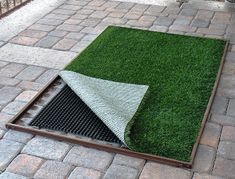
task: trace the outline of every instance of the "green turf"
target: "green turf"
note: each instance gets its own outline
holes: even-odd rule
[[[126,136],[129,146],[134,150],[158,155],[185,161],[189,161],[192,149],[197,137],[206,107],[215,81],[223,51],[225,45],[225,41],[220,40],[200,38],[139,30],[117,27],[109,27],[86,49],[66,68],[89,76],[121,82],[150,85],[149,94],[137,116],[131,129],[130,135]]]

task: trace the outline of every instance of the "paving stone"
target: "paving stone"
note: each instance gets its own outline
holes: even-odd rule
[[[47,33],[47,32],[35,30],[26,29],[26,30],[20,33],[19,35],[27,37],[36,38],[38,39],[44,37]]]
[[[42,31],[44,31],[48,32],[53,30],[54,28],[55,30],[55,26],[49,25],[39,24],[35,24],[29,27],[29,29],[30,29]]]
[[[163,32],[167,32],[168,28],[169,27],[163,26],[154,25],[152,26],[151,26],[149,30],[154,31]]]
[[[142,179],[178,179],[190,179],[191,177],[191,175],[189,171],[182,169],[165,165],[164,165],[157,163],[151,162],[147,162],[147,163],[144,168],[139,178]]]
[[[11,43],[16,43],[17,44],[31,46],[35,44],[39,39],[35,38],[28,37],[22,36],[17,36],[10,40]]]
[[[77,40],[81,40],[84,36],[86,34],[82,33],[71,32],[71,34],[70,32],[67,36],[66,34],[66,38],[74,39]]]
[[[5,129],[6,129],[5,124],[9,122],[14,116],[13,115],[9,115],[5,113],[0,112],[0,128]]]
[[[92,18],[96,18],[101,19],[105,18],[108,14],[108,12],[102,11],[95,11],[89,16]]]
[[[232,47],[231,51],[234,52],[235,52],[235,45],[232,45]]]
[[[117,9],[121,9],[124,10],[122,9],[126,10],[130,10],[134,5],[134,3],[128,2],[122,2],[115,8]]]
[[[215,14],[212,20],[212,22],[229,22],[231,17],[231,14],[227,12],[215,12]]]
[[[222,73],[225,74],[231,75],[235,74],[235,63],[233,62],[226,61],[224,65]]]
[[[218,145],[219,140],[221,131],[221,129],[220,125],[208,122],[207,122],[201,139],[200,143],[206,145],[210,146],[216,149]]]
[[[143,4],[135,4],[133,8],[132,7],[131,12],[143,12],[149,8],[149,5]]]
[[[227,110],[227,114],[230,116],[235,116],[235,99],[231,99],[230,98],[229,103]]]
[[[127,156],[119,154],[117,154],[114,159],[113,162],[113,164],[118,165],[122,165],[138,169],[142,169],[145,163],[145,160],[137,158]]]
[[[17,86],[24,89],[29,90],[39,91],[40,90],[44,87],[44,85],[39,83],[27,81],[23,81],[21,82],[17,85]]]
[[[55,30],[50,32],[48,35],[51,36],[59,37],[63,37],[69,33],[66,31],[55,29]]]
[[[168,6],[168,8],[167,6],[163,12],[167,14],[175,15],[179,14],[179,13],[181,9],[178,7],[172,6]]]
[[[11,130],[10,130],[4,135],[4,139],[5,139],[18,142],[21,143],[27,143],[33,136],[33,135],[28,133],[22,132]]]
[[[226,30],[224,29],[226,29],[228,25],[225,23],[211,23],[209,27],[211,29],[220,29],[224,31]]]
[[[233,52],[227,52],[226,59],[228,61],[235,62],[235,53]]]
[[[235,152],[234,154],[235,148],[235,143],[230,141],[221,141],[219,144],[218,150],[217,154],[224,158],[230,159],[234,160],[235,158]]]
[[[198,28],[197,32],[199,33],[211,35],[224,35],[225,31],[223,29],[219,29],[207,28]]]
[[[23,153],[40,157],[53,160],[61,160],[66,154],[70,147],[68,144],[50,139],[45,138],[36,136],[38,137],[36,137],[29,141],[23,149],[22,153]]]
[[[20,81],[20,80],[13,78],[11,78],[0,76],[0,84],[3,85],[9,86],[13,86],[17,85]]]
[[[77,25],[81,23],[82,21],[83,20],[72,18],[68,19],[64,22],[66,24]]]
[[[28,179],[28,178],[23,176],[8,172],[2,172],[4,173],[0,174],[0,179]]]
[[[126,13],[122,12],[111,12],[111,13],[107,15],[110,17],[119,18],[123,17]]]
[[[192,26],[197,27],[205,28],[209,26],[210,22],[209,20],[203,19],[197,19],[199,18],[195,19],[192,21]]]
[[[19,93],[20,95],[21,90],[20,88],[14,87],[4,87],[0,89],[0,104],[6,104],[13,100]]]
[[[77,42],[76,40],[68,39],[66,38],[61,40],[53,46],[53,49],[62,50],[68,50],[72,48]]]
[[[192,179],[224,179],[224,178],[216,176],[208,175],[210,174],[200,173],[195,173]]]
[[[100,19],[94,18],[90,18],[86,19],[79,25],[84,26],[88,26],[93,27],[97,25],[100,21]]]
[[[52,13],[57,14],[70,15],[72,15],[76,13],[76,11],[63,9],[54,9],[56,10],[52,11]]]
[[[161,13],[165,8],[165,6],[150,6],[144,13],[144,14],[153,15],[159,15],[159,13]]]
[[[137,20],[141,17],[142,13],[130,12],[129,12],[123,17],[127,19]]]
[[[28,102],[33,99],[33,97],[38,93],[36,91],[26,90],[28,91],[24,91],[19,95],[17,96],[15,100],[18,101]]]
[[[81,14],[85,15],[89,15],[93,12],[95,11],[91,9],[81,9],[81,11],[80,9],[78,13]]]
[[[82,38],[82,41],[92,41],[96,39],[97,37],[97,35],[90,34],[85,36]]]
[[[105,17],[107,18],[103,19],[103,22],[107,23],[116,24],[124,24],[128,21],[125,19],[110,17]]]
[[[49,70],[48,70],[39,77],[35,82],[42,84],[46,84],[47,83],[59,73],[59,70],[51,69]]]
[[[0,61],[0,68],[1,68],[7,65],[8,64],[10,64],[8,62]]]
[[[202,10],[200,9],[197,14],[196,17],[196,18],[201,19],[211,19],[213,17],[214,13],[213,11],[206,10]]]
[[[214,103],[213,101],[211,112],[215,114],[225,114],[226,110],[227,110],[228,102],[229,102],[227,98],[220,96],[215,96]]]
[[[77,166],[81,166],[83,167],[90,168],[101,171],[105,171],[112,161],[113,157],[113,155],[109,153],[102,151],[97,150],[89,148],[85,148],[85,147],[80,146],[78,147],[73,147],[69,152],[67,156],[65,157],[64,162]]]
[[[222,132],[220,140],[221,140],[224,141],[222,140],[229,141],[235,141],[235,127],[231,126],[224,126]]]
[[[173,24],[176,25],[189,25],[191,23],[191,19],[180,16],[179,18],[178,16],[177,20],[176,18]]]
[[[34,45],[38,47],[49,48],[56,44],[61,38],[53,36],[47,36],[43,38],[36,44]]]
[[[211,119],[209,119],[213,122],[215,122],[222,125],[234,125],[235,127],[235,117],[226,116],[224,115],[220,115],[212,114]]]
[[[174,19],[173,18],[165,17],[158,17],[156,21],[154,23],[155,25],[162,26],[169,26],[173,23]]]
[[[230,160],[219,157],[217,157],[215,162],[214,171],[213,169],[213,174],[220,176],[231,178],[235,178],[235,160]]]
[[[85,44],[81,42],[78,42],[71,50],[71,51],[79,53],[80,53],[91,43],[88,41],[84,41],[89,43],[85,43]]]
[[[64,4],[65,5],[60,6],[60,9],[63,9],[76,11],[82,8],[81,6],[72,5],[68,5]]]
[[[204,145],[199,145],[196,156],[194,162],[193,168],[195,171],[206,172],[210,171],[212,169],[213,165],[213,163],[215,155],[215,150],[211,147]]]
[[[0,47],[4,45],[5,43],[6,42],[0,41]]]
[[[103,178],[106,179],[116,178],[121,179],[133,179],[138,177],[138,172],[139,174],[138,170],[133,168],[119,165],[116,165],[112,164],[109,168],[105,174]]]
[[[91,169],[81,167],[77,167],[77,169],[76,167],[70,175],[69,175],[68,179],[86,178],[87,179],[100,179],[102,175],[102,173],[98,171]]]
[[[4,139],[1,139],[0,142],[0,170],[2,170],[2,171],[6,169],[7,165],[11,162],[20,151],[23,146],[23,144],[16,142]]]
[[[156,20],[156,17],[154,16],[144,15],[138,20],[141,21],[148,21],[152,22]]]
[[[83,14],[76,14],[70,17],[74,19],[82,20],[86,19],[88,16],[89,15]]]
[[[64,22],[62,20],[56,19],[42,18],[44,19],[39,19],[41,20],[37,21],[37,24],[42,24],[56,26],[61,24]]]
[[[44,17],[46,18],[55,19],[61,20],[65,20],[69,18],[71,16],[67,15],[59,14],[55,14],[52,13],[48,15]]]
[[[51,179],[55,178],[58,179],[62,179],[67,178],[72,169],[70,165],[61,162],[55,161],[46,161],[37,172],[34,177],[36,179],[46,179],[44,178]]]
[[[101,6],[107,9],[105,10],[110,9],[114,9],[116,7],[118,7],[116,6],[120,4],[120,2],[111,1],[107,1]]]
[[[9,172],[15,173],[21,175],[28,177],[33,177],[33,176],[36,172],[43,162],[44,160],[40,158],[24,154],[20,154],[13,160],[7,168],[6,171]]]
[[[90,2],[88,1],[80,1],[72,0],[68,0],[70,1],[65,1],[65,4],[75,5],[84,6]]]
[[[18,113],[25,107],[26,103],[17,101],[14,101],[10,103],[5,107],[3,108],[2,112],[4,112],[11,115],[16,115]]]
[[[134,20],[130,20],[127,22],[127,26],[128,25],[135,27],[142,27],[145,28],[143,27],[150,28],[152,26],[153,22],[149,21],[140,21]]]
[[[192,17],[196,15],[197,14],[197,10],[195,9],[193,9],[183,8],[180,13],[181,16],[187,16]]]
[[[22,80],[32,81],[34,80],[42,74],[45,70],[45,68],[34,66],[30,66],[26,68],[18,74],[15,78]]]
[[[79,32],[83,27],[78,25],[64,24],[63,24],[59,26],[58,25],[57,29],[71,32]]]
[[[187,25],[183,26],[185,25],[174,25],[170,26],[169,30],[175,31],[190,32],[195,32],[197,28],[196,27],[192,27]]]

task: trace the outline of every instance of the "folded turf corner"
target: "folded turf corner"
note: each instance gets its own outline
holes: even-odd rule
[[[104,123],[127,147],[127,143],[125,140],[127,133],[129,133],[131,122],[134,118],[148,90],[148,86],[116,82],[94,78],[77,73],[70,71],[63,71],[59,73],[61,77],[65,82],[82,100],[86,104]]]

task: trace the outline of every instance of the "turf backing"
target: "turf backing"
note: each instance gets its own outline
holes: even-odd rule
[[[226,41],[218,40],[169,34],[132,29],[117,27],[109,27],[65,69],[84,74],[93,77],[120,82],[149,85],[150,87],[148,96],[140,110],[132,126],[130,133],[126,138],[131,149],[142,152],[149,153],[171,158],[185,161],[189,161],[192,149],[197,137],[206,107],[215,81],[223,51]]]

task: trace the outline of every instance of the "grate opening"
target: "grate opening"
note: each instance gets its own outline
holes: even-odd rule
[[[110,129],[105,125],[87,105],[72,91],[68,85],[65,85],[61,90],[35,117],[29,124],[31,126],[35,126],[41,129],[47,129],[59,131],[66,133],[70,133],[72,134],[85,136],[94,139],[115,143],[121,144],[122,143]]]

